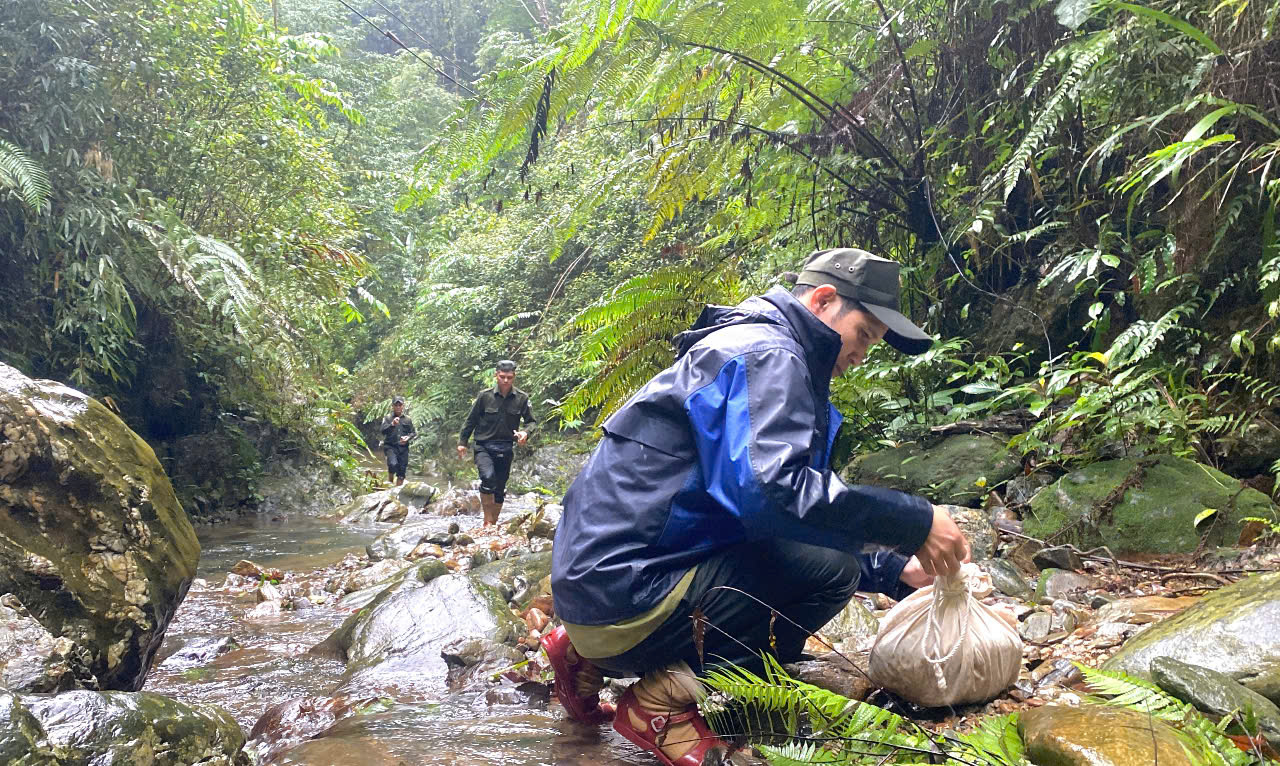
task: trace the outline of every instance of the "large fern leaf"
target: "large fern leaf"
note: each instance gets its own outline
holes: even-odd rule
[[[13,143],[0,139],[0,189],[13,189],[26,204],[37,211],[41,210],[51,194],[51,187],[48,177],[42,167],[28,156],[24,150]]]

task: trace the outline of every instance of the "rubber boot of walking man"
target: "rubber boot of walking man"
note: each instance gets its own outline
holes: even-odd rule
[[[403,397],[397,396],[393,398],[392,413],[384,417],[381,426],[383,437],[383,448],[387,459],[388,481],[400,487],[405,478],[409,456],[409,445],[417,435],[411,420],[404,412],[405,403]]]
[[[524,445],[528,437],[527,431],[517,430],[523,422],[531,424],[534,420],[527,393],[515,388],[516,366],[514,361],[504,360],[497,363],[495,369],[496,385],[479,393],[462,429],[457,449],[458,455],[465,458],[468,442],[474,433],[475,441],[474,460],[481,483],[480,490],[485,526],[496,524],[503,506],[515,445]]]

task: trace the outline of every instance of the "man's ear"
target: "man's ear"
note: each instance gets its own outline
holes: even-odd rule
[[[815,314],[820,314],[839,299],[839,297],[835,287],[829,284],[823,284],[816,287],[804,296],[804,301],[807,307]]]

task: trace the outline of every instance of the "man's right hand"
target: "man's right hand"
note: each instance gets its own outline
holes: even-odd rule
[[[458,445],[456,449],[459,456],[465,458],[467,450],[467,447],[464,445]]]
[[[959,572],[961,564],[969,561],[970,557],[969,543],[962,532],[945,509],[939,506],[933,506],[933,520],[928,537],[915,554],[925,572],[936,576],[953,575]]]
[[[400,417],[394,417],[390,423],[394,426],[398,425],[400,421]]]

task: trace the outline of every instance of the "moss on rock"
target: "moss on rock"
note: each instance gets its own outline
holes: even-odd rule
[[[1008,450],[1005,441],[993,437],[980,435],[958,435],[947,437],[936,445],[927,448],[914,444],[873,452],[853,462],[842,471],[842,478],[851,483],[882,486],[922,495],[937,503],[972,506],[978,504],[990,488],[1007,481],[1018,473],[1020,462]]]

